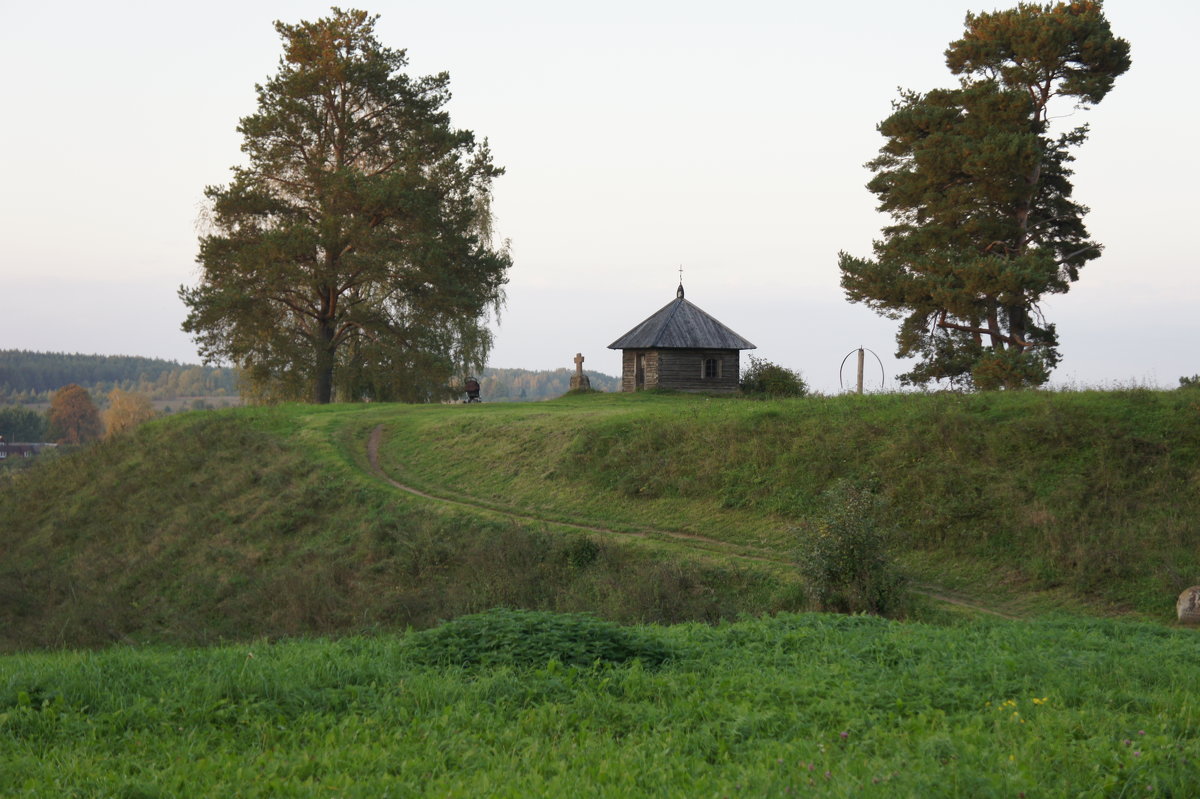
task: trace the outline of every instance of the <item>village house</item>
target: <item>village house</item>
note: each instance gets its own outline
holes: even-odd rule
[[[757,348],[753,344],[686,299],[681,282],[675,299],[607,347],[622,350],[621,391],[638,391],[648,389],[667,389],[697,392],[732,392],[738,390],[740,373],[740,351]]]
[[[57,446],[56,444],[46,443],[11,443],[5,442],[2,436],[0,436],[0,460],[6,460],[10,458],[32,458],[44,449]]]

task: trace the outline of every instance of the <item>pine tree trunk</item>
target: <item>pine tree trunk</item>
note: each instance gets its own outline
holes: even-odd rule
[[[332,397],[334,362],[333,331],[332,326],[327,323],[322,323],[319,329],[315,355],[314,386],[313,403],[318,404],[330,404]]]

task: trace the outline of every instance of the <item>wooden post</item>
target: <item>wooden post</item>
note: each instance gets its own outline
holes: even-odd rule
[[[857,392],[859,395],[863,395],[864,383],[864,370],[865,354],[864,349],[860,347],[857,353]]]

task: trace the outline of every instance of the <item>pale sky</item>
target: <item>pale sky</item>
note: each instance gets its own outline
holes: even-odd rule
[[[845,301],[838,283],[837,252],[867,255],[885,219],[875,212],[864,166],[883,142],[875,129],[901,87],[922,90],[953,84],[942,51],[961,34],[964,13],[1016,5],[960,0],[825,2],[609,2],[594,5],[527,1],[426,3],[362,4],[382,16],[376,31],[384,44],[409,51],[411,74],[451,73],[451,121],[489,139],[496,162],[509,170],[495,185],[497,231],[510,240],[515,263],[490,365],[534,369],[568,367],[581,351],[589,368],[617,375],[621,361],[607,345],[673,298],[680,264],[689,299],[759,346],[755,354],[801,372],[815,388],[835,393],[841,359],[861,344],[882,356],[889,389],[904,366],[893,358],[896,323]],[[197,222],[206,185],[224,183],[241,157],[236,124],[255,109],[254,85],[274,73],[281,48],[271,22],[320,18],[329,5],[313,2],[3,2],[0,45],[3,175],[0,185],[0,348],[150,356],[196,362],[196,349],[179,327],[186,313],[175,290],[196,281]],[[1106,12],[1116,34],[1131,41],[1133,66],[1101,105],[1066,120],[1091,124],[1091,138],[1077,154],[1076,199],[1093,209],[1087,219],[1092,237],[1107,247],[1068,294],[1046,302],[1047,317],[1058,324],[1064,357],[1053,382],[1077,386],[1176,385],[1178,376],[1200,373],[1200,285],[1192,193],[1200,174],[1191,150],[1199,124],[1193,33],[1200,28],[1200,4],[1183,0],[1107,0]]]

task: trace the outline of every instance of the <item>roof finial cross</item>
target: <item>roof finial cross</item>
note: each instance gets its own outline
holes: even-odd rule
[[[681,264],[678,269],[679,273],[679,286],[677,290],[677,297],[682,299],[684,295],[684,291],[682,283],[682,276],[683,268]]]

